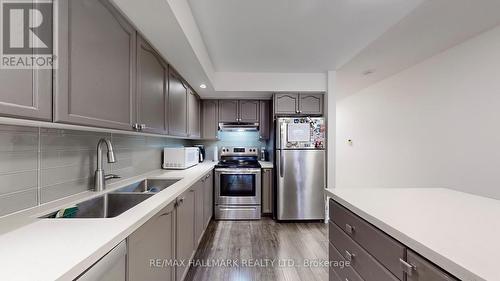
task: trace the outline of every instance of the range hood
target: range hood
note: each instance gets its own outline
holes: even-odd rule
[[[235,122],[226,122],[222,123],[219,123],[219,130],[222,131],[236,131],[240,132],[245,131],[258,131],[259,127],[259,123],[255,123]]]

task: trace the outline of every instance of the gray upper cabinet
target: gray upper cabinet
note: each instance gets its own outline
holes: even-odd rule
[[[239,122],[259,122],[259,118],[260,104],[258,100],[239,100]]]
[[[270,107],[271,102],[268,100],[264,100],[260,101],[260,114],[259,129],[260,139],[267,140],[270,138],[270,128],[271,124]]]
[[[54,121],[68,123],[128,130],[132,130],[132,125],[135,120],[135,99],[136,51],[136,31],[107,0],[96,0],[66,1],[56,1],[57,9],[58,28],[57,32],[58,36],[57,46],[58,68],[55,73]]]
[[[299,93],[299,104],[298,111],[299,109],[299,114],[304,114],[319,115],[323,114],[323,94],[305,94],[301,93],[300,95]]]
[[[52,121],[52,69],[0,69],[0,84],[2,88],[0,92],[0,116],[25,118],[30,119],[34,119],[46,121]],[[41,27],[45,28],[49,31],[53,30],[49,20],[47,23],[43,22]],[[26,36],[34,36],[33,32]],[[52,32],[47,33],[52,35]]]
[[[169,80],[168,103],[168,127],[170,135],[179,136],[184,136],[184,137],[188,135],[187,126],[187,93],[188,89],[180,76],[171,68],[169,68]]]
[[[274,113],[277,115],[293,115],[297,114],[308,115],[323,115],[323,94],[292,93],[280,93],[274,95]]]
[[[201,120],[202,128],[202,139],[213,140],[217,139],[218,135],[218,100],[202,100],[202,116]]]
[[[188,111],[187,109],[188,115],[188,136],[192,138],[200,138],[201,134],[200,121],[200,100],[196,93],[190,89],[188,89]]]
[[[177,221],[176,236],[176,252],[177,250],[176,259],[188,261],[193,255],[195,248],[194,240],[195,228],[194,220],[195,216],[195,190],[192,188],[186,191],[177,198],[177,204],[176,217]],[[183,280],[189,268],[187,265],[176,267],[176,280],[178,281]]]
[[[175,271],[173,267],[166,266],[164,267],[150,267],[149,259],[174,260],[175,258],[176,215],[175,208],[175,204],[171,203],[148,221],[128,237],[128,281],[156,280],[175,281]]]
[[[167,133],[167,126],[166,111],[168,66],[151,46],[142,38],[138,35],[137,54],[137,123],[141,125],[141,130],[147,132],[165,134]]]
[[[219,122],[239,122],[238,105],[239,105],[238,100],[219,100]]]
[[[297,114],[298,112],[299,94],[297,93],[281,93],[279,94],[275,94],[274,97],[274,106],[275,106],[274,110],[275,114]]]
[[[0,85],[2,85],[2,89],[0,92],[0,116],[34,119],[48,121],[52,121],[52,77],[51,70],[6,69],[0,69]]]

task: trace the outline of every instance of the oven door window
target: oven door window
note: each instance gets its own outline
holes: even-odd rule
[[[220,195],[230,197],[249,197],[256,196],[256,174],[220,174]]]

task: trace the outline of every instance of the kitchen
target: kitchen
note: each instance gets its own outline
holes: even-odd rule
[[[387,0],[370,3],[363,1],[296,1],[107,0],[2,0],[0,97],[0,280],[361,280],[369,281],[500,280],[495,257],[499,250],[500,214],[498,131],[499,110],[500,2],[492,0]]]

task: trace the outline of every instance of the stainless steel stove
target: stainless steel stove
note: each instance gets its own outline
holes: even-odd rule
[[[215,219],[220,220],[257,220],[261,218],[261,167],[258,161],[258,149],[253,147],[223,147],[221,150],[221,159],[215,167]]]

